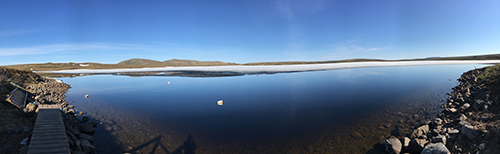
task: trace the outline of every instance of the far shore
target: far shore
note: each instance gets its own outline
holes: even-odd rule
[[[175,67],[162,67],[140,68],[107,69],[82,69],[68,70],[46,71],[33,71],[36,73],[71,74],[103,74],[126,73],[155,72],[184,72],[182,71],[191,72],[224,72],[247,73],[268,73],[291,72],[314,71],[325,70],[354,68],[373,67],[407,66],[426,65],[446,65],[469,64],[496,64],[500,63],[500,60],[441,60],[437,61],[401,61],[379,62],[351,62],[339,63],[317,64],[308,64],[286,65],[242,65],[220,66],[197,66]]]

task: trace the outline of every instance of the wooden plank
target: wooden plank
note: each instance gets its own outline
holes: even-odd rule
[[[45,144],[40,144],[34,145],[30,148],[35,149],[40,149],[49,147],[53,148],[52,147],[56,148],[60,147],[64,147],[65,145],[66,144],[68,143],[64,142],[58,142],[60,143]]]
[[[7,100],[8,102],[17,107],[20,108],[24,107],[26,103],[26,101],[28,94],[27,92],[22,90],[17,87],[10,93],[10,94]]]
[[[60,105],[57,109],[57,105],[40,105],[38,114],[37,119],[31,140],[29,144],[28,150],[28,154],[41,154],[52,153],[56,154],[60,153],[69,154],[70,152],[68,140],[62,117],[61,118]]]

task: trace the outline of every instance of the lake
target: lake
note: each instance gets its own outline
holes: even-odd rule
[[[200,154],[211,153],[379,153],[378,143],[388,137],[407,134],[424,121],[434,117],[441,111],[440,106],[447,97],[446,93],[458,84],[456,80],[464,72],[487,65],[435,65],[425,66],[378,67],[305,72],[266,74],[223,77],[197,77],[153,76],[135,77],[112,75],[100,75],[69,78],[59,78],[72,87],[67,94],[68,103],[74,105],[76,111],[84,111],[86,116],[100,122],[94,136],[94,143],[98,153],[196,153]],[[217,105],[218,100],[223,100],[223,105]]]

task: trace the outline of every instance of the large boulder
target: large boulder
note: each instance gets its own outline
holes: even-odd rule
[[[461,128],[460,133],[464,135],[468,138],[472,140],[474,140],[479,134],[479,133],[476,128],[472,127],[474,126],[467,125],[465,125]]]
[[[430,143],[432,144],[428,144],[422,151],[421,154],[451,154],[450,152],[443,143]]]
[[[79,127],[79,129],[83,132],[87,134],[93,135],[95,133],[95,129],[91,126],[86,124],[80,124]]]
[[[415,140],[411,140],[408,147],[408,152],[412,154],[416,153],[420,153],[424,148],[425,146],[428,142],[427,140],[423,139],[413,139]]]
[[[385,144],[385,148],[388,153],[391,154],[397,154],[401,153],[402,147],[402,145],[399,139],[394,137],[392,137],[387,140],[386,140]]]
[[[87,140],[83,139],[80,139],[81,147],[83,151],[87,153],[91,153],[95,151],[95,147]]]
[[[85,139],[91,142],[93,142],[93,137],[89,135],[85,134],[84,135],[83,133],[79,135],[79,139]]]

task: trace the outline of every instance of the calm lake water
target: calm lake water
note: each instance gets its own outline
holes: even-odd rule
[[[60,79],[72,86],[67,95],[67,100],[75,106],[76,111],[84,111],[86,115],[100,122],[93,142],[99,153],[205,153],[378,153],[377,143],[394,134],[394,130],[400,129],[403,134],[440,112],[440,106],[451,88],[457,85],[457,80],[463,72],[486,65],[440,65],[430,66],[379,67],[306,72],[250,75],[229,77],[138,77],[102,75]],[[217,105],[218,100],[223,100],[223,105]],[[84,98],[87,93],[90,98]]]

